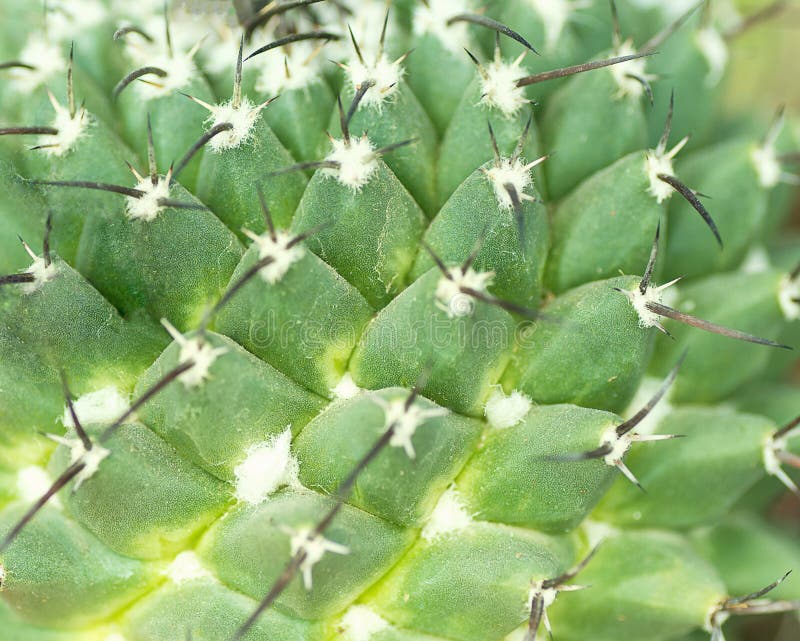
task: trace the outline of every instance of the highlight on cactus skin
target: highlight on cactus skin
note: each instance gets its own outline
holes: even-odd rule
[[[742,33],[773,29],[790,4],[779,1],[745,14],[730,0],[668,1],[578,0],[173,0],[50,0],[43,4],[0,0],[0,432],[0,637],[16,641],[725,641],[788,639],[800,635],[800,501],[800,399],[796,350],[800,345],[800,238],[791,214],[797,201],[800,124],[796,114],[755,97],[746,118],[734,113],[721,96]]]

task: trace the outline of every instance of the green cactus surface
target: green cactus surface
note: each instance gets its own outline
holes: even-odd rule
[[[800,638],[800,510],[800,369],[800,238],[792,221],[800,143],[798,116],[755,95],[748,113],[732,113],[722,99],[740,34],[773,28],[787,2],[741,13],[727,0],[53,0],[0,0],[0,641],[774,641]]]

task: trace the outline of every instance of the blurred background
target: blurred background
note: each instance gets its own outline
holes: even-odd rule
[[[731,53],[731,61],[736,72],[728,81],[727,96],[732,109],[741,110],[748,109],[753,103],[778,105],[785,104],[796,114],[800,111],[800,0],[788,0],[782,12],[762,25],[753,28],[741,35]],[[738,0],[737,5],[744,15],[749,15],[774,4],[773,0]]]
[[[760,111],[786,105],[788,112],[796,117],[800,114],[800,0],[789,0],[780,14],[741,35],[731,53],[731,63],[735,72],[728,77],[725,89],[726,100],[731,110],[744,115],[757,104]],[[776,617],[768,621],[747,621],[742,626],[742,637],[748,641],[799,641],[800,627],[791,617]],[[773,508],[773,518],[794,529],[800,538],[800,500],[788,495]],[[775,4],[772,0],[737,0],[737,6],[743,14],[750,15]],[[800,232],[800,198],[797,198],[791,227]],[[799,165],[795,173],[800,173]]]

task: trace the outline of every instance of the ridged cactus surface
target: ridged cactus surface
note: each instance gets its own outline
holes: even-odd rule
[[[731,48],[748,28],[766,28],[783,3],[743,16],[725,2],[516,0],[274,1],[51,0],[45,4],[1,0],[0,10],[0,628],[3,641],[536,641],[744,640],[756,614],[797,634],[800,599],[798,524],[800,405],[793,348],[800,346],[800,238],[789,228],[800,132],[792,116],[756,97],[747,118],[727,113],[722,97]]]

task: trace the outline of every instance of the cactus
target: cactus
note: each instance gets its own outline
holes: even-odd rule
[[[470,0],[187,2],[51,1],[46,6],[2,0],[0,164],[0,618],[4,638],[16,641],[537,641],[653,641],[740,638],[733,615],[782,615],[800,609],[800,582],[787,574],[800,563],[800,546],[785,524],[771,522],[770,508],[800,484],[800,395],[791,373],[800,339],[800,243],[786,229],[800,132],[789,114],[738,122],[718,97],[737,35],[782,9],[782,1],[757,14],[739,16],[725,3],[496,0],[482,7]]]

